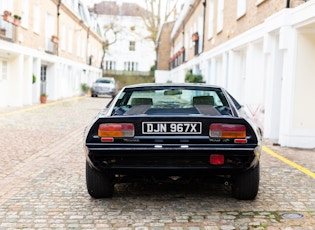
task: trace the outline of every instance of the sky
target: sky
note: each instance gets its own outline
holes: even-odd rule
[[[145,5],[145,0],[106,0],[106,1],[123,2],[135,3],[145,8],[146,4]],[[96,3],[98,3],[103,1],[105,0],[84,0],[88,6],[92,6]],[[176,7],[180,7],[183,2],[184,4],[184,0],[178,0],[178,6]],[[165,3],[169,1],[177,1],[175,0],[162,0],[162,4],[163,2]],[[179,11],[179,8],[178,9]]]

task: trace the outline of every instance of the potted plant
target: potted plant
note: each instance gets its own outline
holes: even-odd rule
[[[36,75],[34,73],[32,76],[32,84],[36,83]]]
[[[21,22],[21,16],[17,15],[14,15],[13,23],[15,26],[19,26]]]
[[[10,22],[12,22],[12,13],[10,11],[6,10],[3,12],[2,18],[3,16],[3,20]]]
[[[58,42],[59,44],[59,40],[58,36],[54,35],[52,35],[51,40],[52,42],[57,44]]]
[[[199,37],[198,32],[196,32],[192,34],[192,40],[194,41],[198,41],[199,39]]]
[[[12,14],[10,11],[6,10],[3,12],[4,17],[5,16],[11,16]]]
[[[185,76],[185,82],[188,83],[204,83],[203,78],[204,77],[200,74],[194,74],[193,75],[192,70],[188,70]]]
[[[46,93],[42,93],[40,96],[40,101],[43,105],[44,104],[47,102],[47,94]]]
[[[89,87],[86,83],[82,83],[81,85],[81,89],[84,95],[86,95],[88,92],[90,88]]]

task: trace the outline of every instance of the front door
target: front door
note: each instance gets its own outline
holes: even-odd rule
[[[47,66],[41,66],[41,71],[40,76],[41,74],[41,80],[40,93],[43,94],[47,94],[46,89],[46,82],[47,70]]]

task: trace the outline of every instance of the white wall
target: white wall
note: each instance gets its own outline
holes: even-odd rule
[[[138,71],[142,71],[146,72],[150,71],[150,68],[155,64],[156,56],[155,50],[153,42],[145,37],[150,35],[144,26],[142,17],[116,16],[109,16],[103,15],[101,19],[104,25],[111,22],[117,23],[117,27],[121,28],[117,30],[117,41],[109,46],[105,56],[105,61],[112,61],[116,62],[116,70],[120,71],[124,70],[124,62],[134,62],[138,64]],[[135,41],[135,50],[130,52],[129,48],[129,41]],[[114,35],[108,34],[107,37],[110,43],[114,40]],[[130,30],[131,26],[135,28],[135,32]]]
[[[310,1],[294,9],[285,9],[266,19],[264,23],[253,28],[221,45],[214,48],[204,53],[171,71],[171,76],[179,77],[181,68],[191,69],[195,66],[200,65],[207,83],[223,86],[244,106],[246,110],[263,129],[264,137],[275,139],[283,146],[307,148],[315,148],[315,123],[314,119],[315,109],[315,22],[314,14],[315,10],[315,1]]]
[[[47,65],[47,80],[46,84],[48,99],[52,101],[81,94],[81,83],[89,83],[89,87],[98,78],[102,76],[101,70],[97,68],[79,63],[74,62],[70,60],[53,55],[48,54],[37,50],[33,50],[16,44],[0,41],[0,53],[1,61],[5,61],[8,63],[7,68],[7,80],[0,80],[0,106],[10,106],[17,107],[35,104],[40,102],[41,65]],[[36,82],[32,85],[32,78],[33,72],[36,76]],[[82,78],[82,75],[86,75],[86,78]],[[18,49],[19,53],[15,53]]]
[[[306,34],[298,33],[297,44],[296,70],[295,79],[294,90],[293,113],[293,128],[299,130],[315,130],[315,122],[314,118],[315,110],[315,34]]]

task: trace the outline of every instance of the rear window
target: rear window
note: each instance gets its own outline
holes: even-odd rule
[[[177,88],[171,88],[169,89],[159,89],[147,90],[127,91],[122,93],[115,105],[114,112],[117,110],[119,115],[126,114],[124,115],[151,114],[197,114],[220,115],[226,115],[230,114],[230,110],[229,105],[222,91],[216,88],[212,90],[183,89]]]
[[[109,84],[114,83],[114,81],[110,79],[98,79],[97,78],[96,83],[104,83]]]

